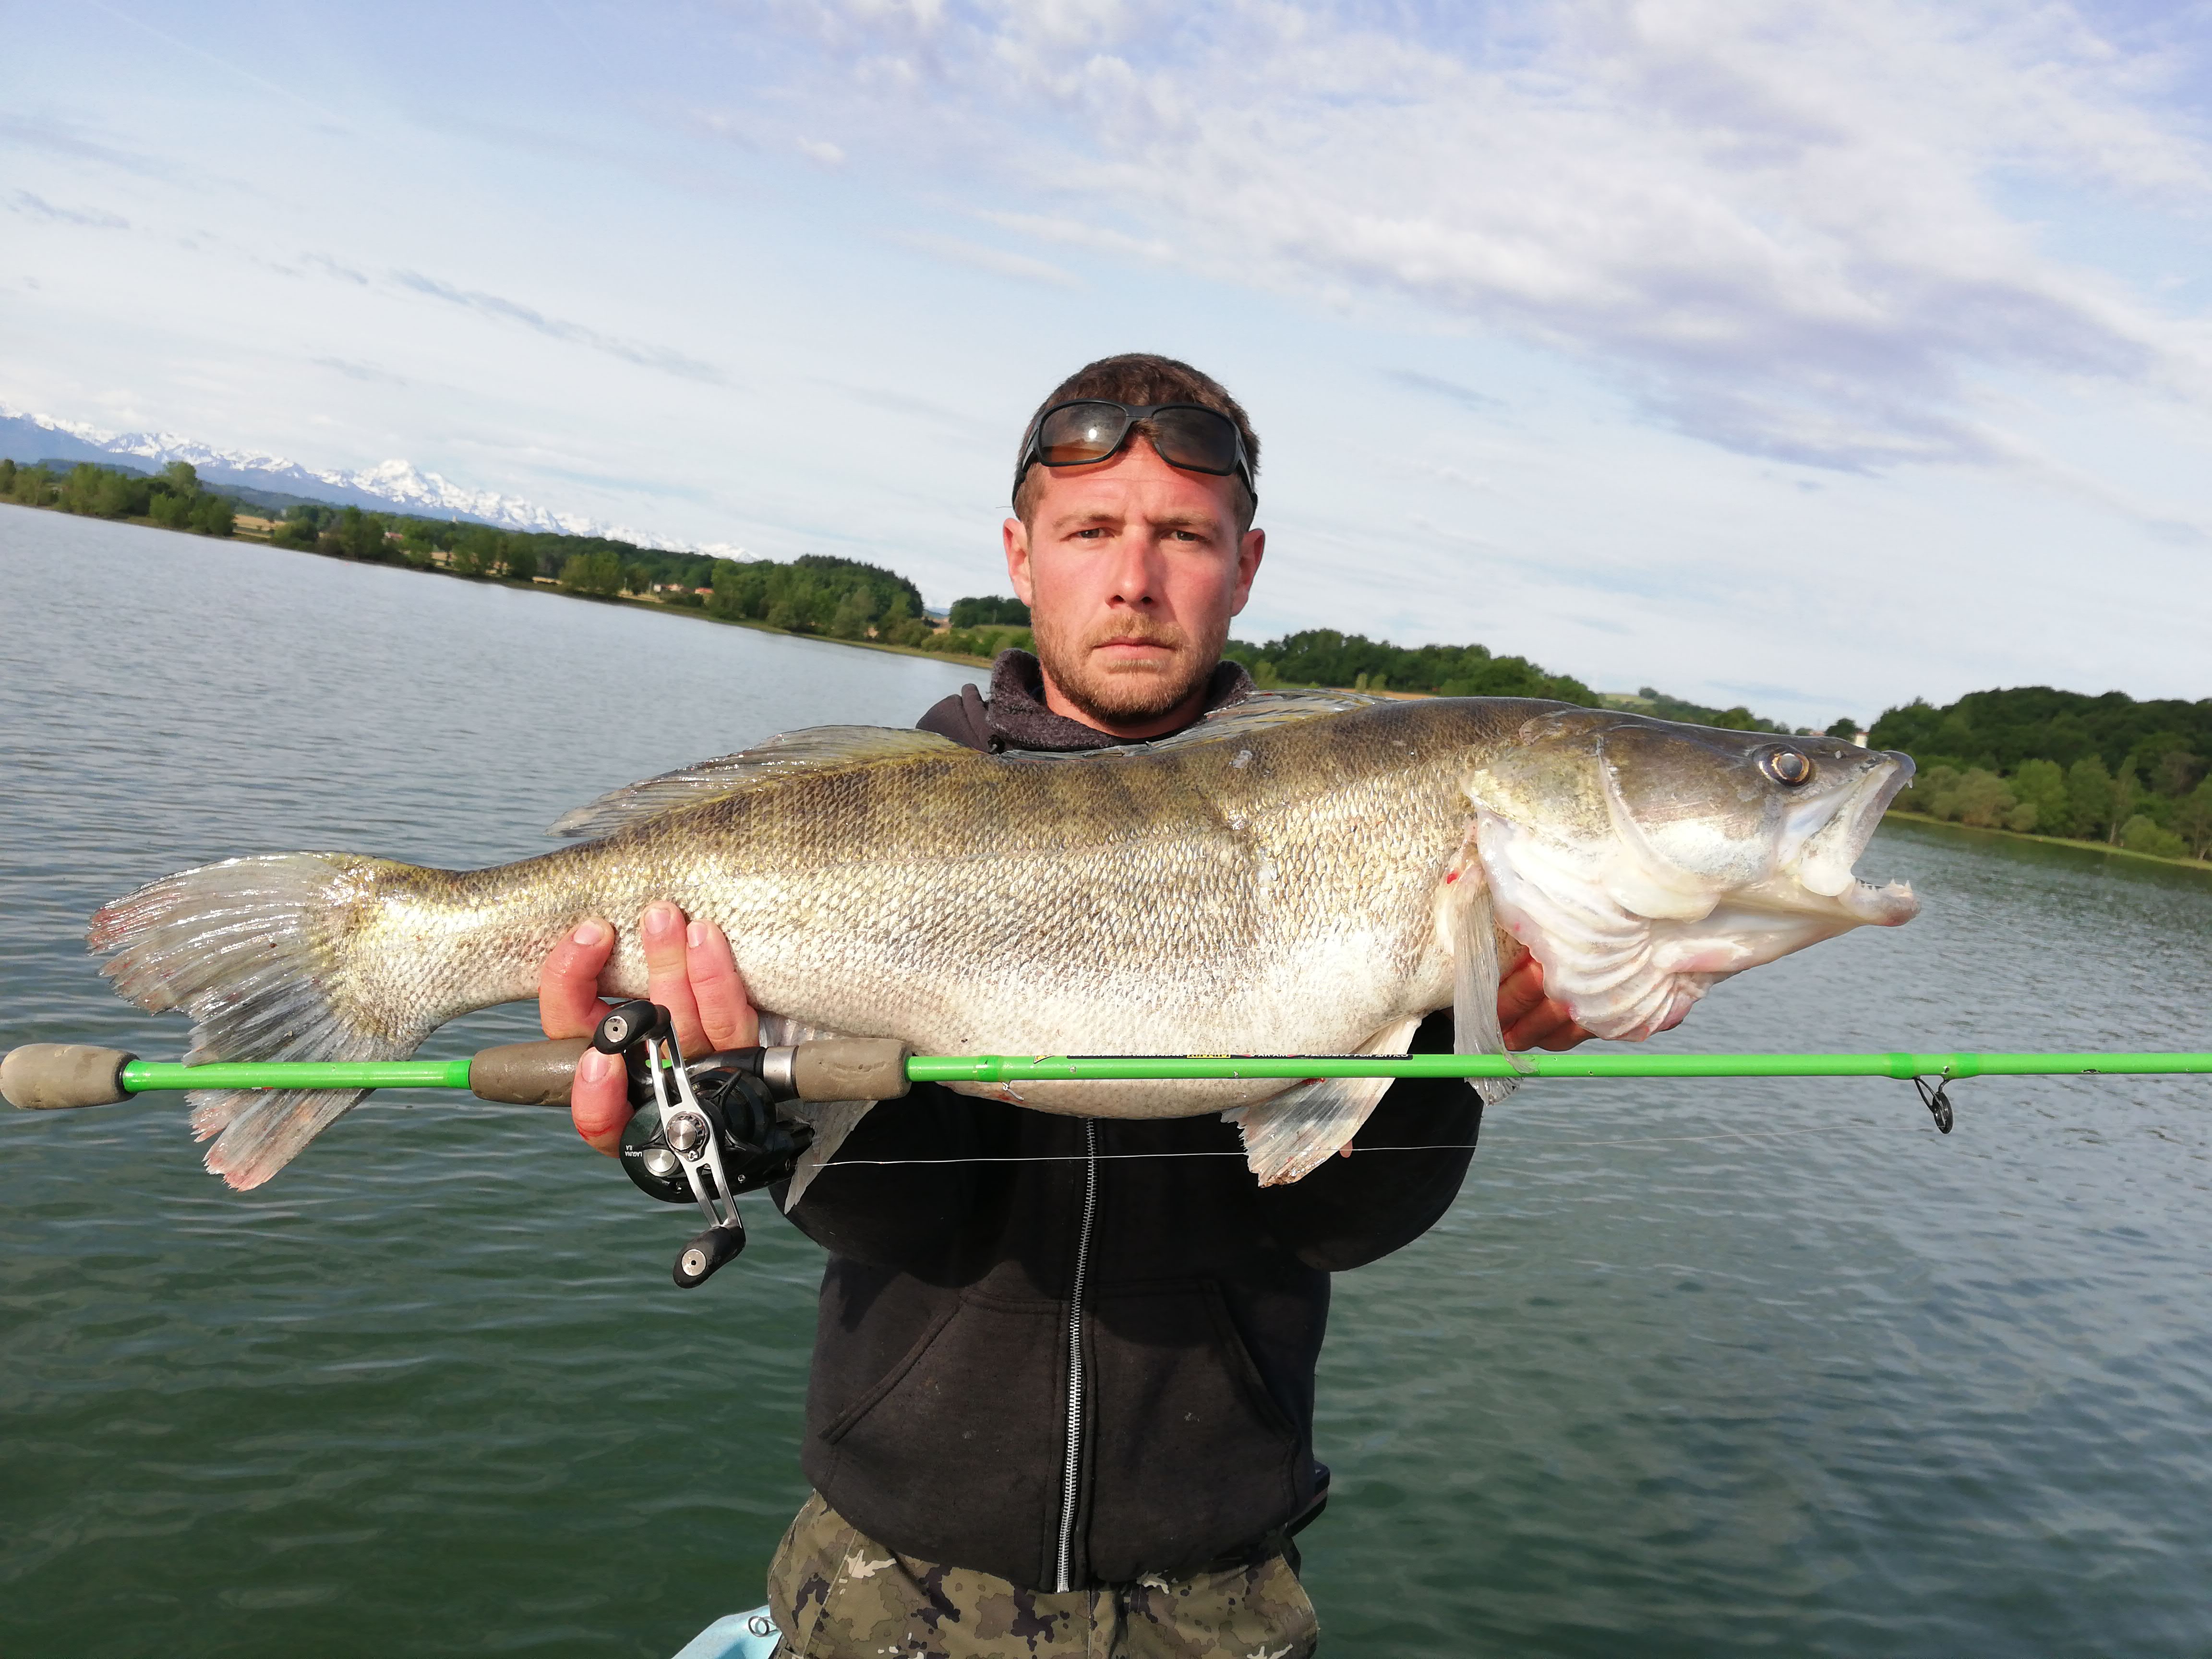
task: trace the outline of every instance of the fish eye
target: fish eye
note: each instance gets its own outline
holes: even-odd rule
[[[1781,748],[1768,750],[1761,757],[1760,768],[1777,782],[1790,787],[1799,787],[1809,781],[1814,775],[1814,767],[1810,758],[1802,752],[1792,749]]]

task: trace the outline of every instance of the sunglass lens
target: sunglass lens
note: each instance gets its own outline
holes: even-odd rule
[[[1126,434],[1129,422],[1126,412],[1115,403],[1094,402],[1070,404],[1053,410],[1046,418],[1037,437],[1038,456],[1048,465],[1079,465],[1100,460],[1113,453]]]
[[[1192,407],[1177,407],[1160,410],[1151,418],[1158,436],[1155,444],[1163,458],[1177,467],[1217,474],[1229,474],[1235,470],[1238,441],[1234,425],[1225,416],[1211,410]]]

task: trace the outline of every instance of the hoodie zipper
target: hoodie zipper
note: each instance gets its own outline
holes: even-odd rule
[[[1056,1591],[1070,1591],[1073,1547],[1077,1514],[1085,1405],[1082,1348],[1088,1254],[1096,1207],[1098,1165],[1097,1120],[1085,1119],[1084,1125],[1085,1148],[1083,1202],[1068,1309],[1066,1444],[1062,1491],[1062,1507],[1058,1538]]]

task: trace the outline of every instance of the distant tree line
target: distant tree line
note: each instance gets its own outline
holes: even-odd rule
[[[1887,711],[1871,730],[1871,743],[1912,754],[1921,770],[1898,805],[1953,822],[2062,837],[2094,839],[2160,856],[2204,859],[2212,854],[2212,701],[2136,700],[2117,691],[2097,696],[2032,687],[1976,692],[1940,708],[1921,700]]]
[[[1572,677],[1552,674],[1519,656],[1498,657],[1480,644],[1404,647],[1328,629],[1312,629],[1258,644],[1231,640],[1224,654],[1243,663],[1262,688],[1313,686],[1375,691],[1423,692],[1443,696],[1511,696],[1547,697],[1589,706],[1598,701],[1590,689]]]
[[[1029,605],[1012,596],[963,597],[952,604],[946,617],[950,629],[959,630],[992,625],[1030,626],[1032,619]]]
[[[172,462],[154,476],[90,463],[77,464],[64,471],[44,464],[21,467],[12,459],[0,459],[0,499],[29,506],[58,507],[71,514],[115,520],[143,520],[162,527],[224,538],[234,534],[236,504],[221,494],[204,489],[191,463]]]

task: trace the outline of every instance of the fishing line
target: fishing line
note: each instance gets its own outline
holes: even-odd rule
[[[1729,1130],[1696,1135],[1603,1140],[1546,1141],[1543,1148],[1590,1148],[1684,1144],[1719,1140],[1759,1139],[1820,1133],[1847,1127],[1872,1127],[1865,1122],[1856,1126],[1841,1124],[1819,1125],[1796,1129],[1758,1131]],[[949,1158],[832,1159],[820,1166],[823,1170],[844,1167],[887,1167],[1085,1161],[1091,1154],[1074,1153],[1032,1155],[982,1155]],[[1183,1158],[1229,1158],[1243,1159],[1248,1155],[1239,1148],[1212,1151],[1173,1151],[1096,1155],[1098,1162]],[[1396,1152],[1480,1150],[1476,1142],[1341,1148],[1334,1156]]]

